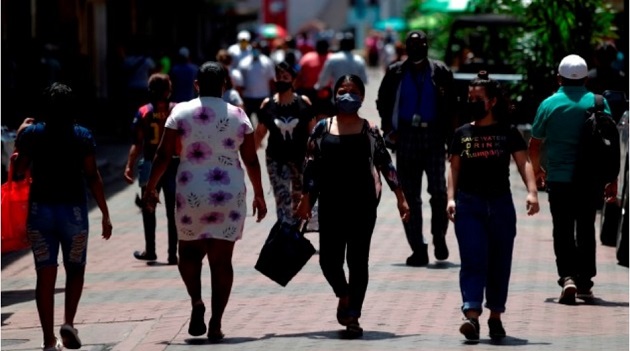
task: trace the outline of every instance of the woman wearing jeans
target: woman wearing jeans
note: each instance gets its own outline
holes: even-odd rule
[[[305,219],[310,216],[311,206],[317,196],[319,200],[320,265],[324,275],[338,299],[337,319],[340,324],[346,326],[349,338],[362,336],[362,329],[358,323],[368,283],[368,264],[370,243],[374,228],[381,191],[380,172],[385,178],[391,190],[395,192],[398,202],[398,209],[404,223],[409,218],[409,208],[397,178],[397,174],[378,128],[370,124],[357,114],[366,93],[364,84],[357,75],[345,75],[337,81],[333,91],[336,95],[337,116],[319,121],[309,139],[304,176],[304,187],[297,213],[299,218]],[[344,269],[344,258],[347,259],[349,274],[347,281]]]
[[[517,129],[504,122],[507,112],[506,105],[501,96],[501,88],[497,82],[489,78],[484,70],[470,83],[467,110],[474,121],[461,126],[455,132],[450,150],[450,168],[448,180],[448,199],[447,212],[450,220],[454,222],[461,260],[460,287],[463,301],[462,310],[466,318],[459,331],[469,340],[478,340],[480,328],[478,319],[482,312],[484,289],[486,300],[485,307],[491,311],[488,322],[490,338],[500,339],[506,336],[501,320],[501,315],[504,311],[507,298],[514,240],[516,235],[516,215],[509,182],[510,155],[514,160],[527,189],[526,208],[529,216],[539,212],[536,184],[531,165],[527,157],[527,144]]]

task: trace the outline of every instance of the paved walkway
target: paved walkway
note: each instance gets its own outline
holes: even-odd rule
[[[508,335],[501,346],[491,344],[487,338],[486,311],[482,319],[482,341],[477,345],[466,344],[458,331],[462,316],[459,309],[461,302],[458,284],[459,257],[452,226],[446,236],[451,253],[449,260],[422,268],[407,267],[403,264],[410,253],[397,212],[394,195],[385,190],[379,209],[370,260],[370,281],[361,322],[366,334],[359,340],[345,340],[340,337],[341,327],[335,321],[336,299],[321,273],[316,255],[285,289],[267,279],[253,268],[262,244],[274,221],[273,196],[268,192],[269,217],[257,224],[252,216],[248,217],[243,240],[236,244],[234,258],[235,282],[223,323],[226,338],[222,344],[208,345],[204,338],[193,338],[187,334],[190,307],[186,292],[176,267],[166,265],[166,223],[163,206],[158,207],[158,263],[150,266],[133,258],[132,252],[143,247],[141,216],[133,201],[138,185],[128,186],[118,181],[127,147],[118,145],[102,145],[99,152],[110,161],[102,166],[108,183],[109,203],[115,233],[109,241],[102,240],[96,228],[101,218],[97,209],[90,212],[92,227],[85,286],[76,321],[84,344],[81,350],[158,351],[217,350],[493,350],[517,345],[519,350],[627,350],[629,345],[629,288],[628,269],[617,265],[613,248],[597,246],[598,274],[595,280],[596,303],[567,306],[556,303],[559,296],[552,245],[550,218],[546,193],[540,194],[541,213],[531,218],[525,215],[525,191],[516,171],[512,169],[512,187],[519,217],[510,290],[504,322]],[[2,350],[39,350],[41,335],[34,298],[35,272],[29,251],[2,256]],[[378,72],[374,72],[362,113],[375,121],[374,95],[380,81]],[[64,271],[59,270],[55,319],[58,327],[62,322]],[[204,298],[208,306],[211,296],[209,270],[206,263],[204,269]],[[317,248],[318,233],[306,234]],[[426,219],[429,213],[428,198],[424,197]],[[265,189],[270,189],[265,173]]]

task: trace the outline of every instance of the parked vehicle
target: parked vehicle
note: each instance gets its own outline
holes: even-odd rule
[[[602,210],[600,230],[600,239],[603,245],[616,247],[616,253],[619,264],[628,267],[629,263],[628,253],[629,249],[628,235],[629,230],[628,223],[628,181],[629,155],[628,151],[629,131],[629,122],[628,99],[624,92],[616,91],[605,91],[603,94],[609,104],[614,119],[616,120],[620,138],[621,157],[620,160],[620,172],[618,178],[618,189],[616,201],[605,203]]]
[[[453,71],[456,93],[461,107],[467,99],[468,85],[481,69],[489,72],[491,78],[501,83],[510,99],[515,105],[514,114],[512,115],[513,123],[517,125],[526,125],[532,122],[533,115],[530,111],[532,104],[522,94],[522,85],[526,83],[522,74],[517,73],[516,68],[510,59],[515,51],[512,39],[522,34],[524,25],[518,19],[513,16],[502,14],[480,14],[461,16],[453,20],[443,62]],[[460,124],[470,122],[460,117]]]

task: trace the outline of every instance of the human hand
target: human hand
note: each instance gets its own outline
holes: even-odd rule
[[[265,201],[264,196],[255,196],[253,202],[253,215],[256,216],[257,214],[257,218],[256,222],[259,222],[266,216],[267,212],[266,202]]]
[[[540,190],[545,189],[546,185],[546,172],[544,169],[540,168],[539,169],[534,171],[536,182],[537,188]]]
[[[297,206],[296,213],[296,217],[302,220],[309,220],[311,217],[311,212],[312,210],[310,206],[310,202],[309,200],[302,197],[299,202]]]
[[[451,201],[448,201],[446,210],[449,220],[451,220],[453,223],[455,219],[456,208],[456,204],[454,200],[449,200]]]
[[[530,216],[535,214],[538,213],[540,208],[539,205],[538,199],[536,194],[529,193],[527,196],[526,205],[527,210],[527,214]]]
[[[133,184],[134,180],[134,178],[133,169],[130,167],[126,167],[123,175],[124,177],[124,178],[128,184]]]
[[[102,237],[106,240],[107,240],[111,237],[113,228],[109,217],[103,217],[102,222]]]
[[[21,125],[18,127],[17,132],[18,135],[26,128],[31,125],[35,122],[35,118],[30,117],[26,117],[28,118],[25,118]]]
[[[409,221],[410,217],[410,210],[408,204],[404,198],[402,201],[398,201],[398,208],[402,222],[406,223]]]
[[[155,189],[149,190],[151,189],[146,188],[143,195],[142,200],[146,210],[150,212],[154,212],[156,207],[159,202],[160,204],[159,196],[156,190]]]
[[[398,135],[396,131],[389,131],[384,137],[385,142],[386,146],[387,147],[391,149],[395,149]]]
[[[607,184],[606,185],[604,189],[604,198],[607,203],[611,203],[616,201],[617,197],[618,189],[618,185],[617,180]]]

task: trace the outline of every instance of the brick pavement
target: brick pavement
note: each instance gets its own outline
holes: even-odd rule
[[[323,277],[315,255],[287,287],[281,288],[252,268],[274,219],[273,196],[268,192],[269,217],[259,224],[248,216],[244,237],[235,247],[234,261],[235,281],[223,323],[226,338],[222,344],[207,345],[203,338],[193,338],[188,335],[189,303],[176,267],[158,264],[151,266],[133,259],[132,252],[143,247],[141,215],[132,201],[138,185],[128,186],[117,180],[127,147],[102,145],[100,151],[111,162],[104,164],[104,177],[108,182],[109,203],[114,229],[112,240],[103,241],[96,230],[91,232],[85,288],[77,316],[77,325],[84,344],[82,350],[158,351],[217,350],[491,350],[498,348],[487,340],[487,326],[482,318],[482,341],[476,345],[466,344],[457,330],[462,318],[459,308],[461,301],[458,285],[459,260],[455,237],[451,227],[446,237],[451,253],[448,261],[423,268],[406,267],[403,262],[410,253],[398,215],[393,194],[387,190],[383,194],[372,244],[370,263],[370,281],[361,322],[366,331],[362,340],[345,340],[340,337],[340,328],[335,319],[336,299]],[[551,224],[546,193],[540,194],[541,212],[532,218],[525,215],[525,191],[514,167],[511,180],[519,218],[510,290],[504,322],[509,335],[503,343],[504,347],[517,346],[519,350],[627,350],[629,345],[628,318],[628,269],[616,264],[614,248],[598,246],[598,275],[595,279],[596,302],[592,305],[565,306],[557,304],[559,289],[557,285],[551,235]],[[26,251],[2,256],[2,350],[38,350],[41,338],[34,298],[35,274],[30,253]],[[166,222],[161,205],[158,210],[157,248],[159,261],[166,260]],[[374,97],[379,81],[379,72],[371,72],[372,84],[368,85],[368,95],[362,113],[375,121]],[[64,271],[59,271],[56,299],[56,328],[62,323]],[[204,298],[209,306],[211,292],[208,264],[204,268]],[[92,210],[89,215],[93,226],[101,220],[97,210]],[[428,199],[424,193],[424,214],[429,215]],[[306,235],[317,246],[317,232]],[[265,189],[270,189],[264,173]]]

